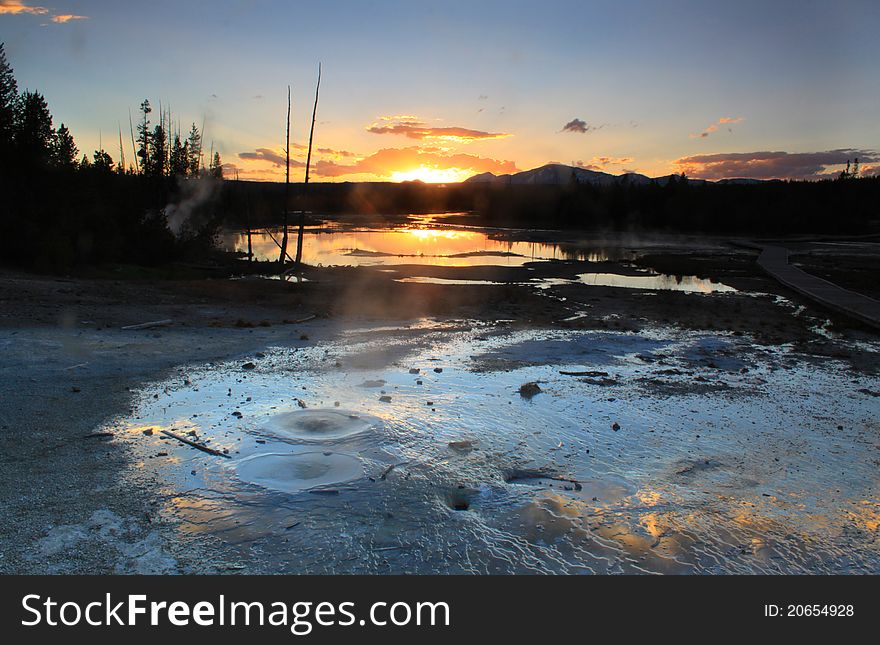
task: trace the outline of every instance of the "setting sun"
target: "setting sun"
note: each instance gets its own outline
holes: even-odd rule
[[[448,183],[461,182],[475,173],[467,169],[453,168],[438,168],[425,165],[419,167],[407,170],[395,171],[391,172],[391,181],[397,182],[418,180],[427,183]]]

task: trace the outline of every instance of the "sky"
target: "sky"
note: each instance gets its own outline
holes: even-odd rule
[[[876,63],[880,1],[601,1],[574,0],[401,2],[277,1],[145,2],[0,0],[0,37],[21,89],[39,90],[47,98],[55,123],[69,126],[81,151],[91,153],[101,145],[118,161],[120,128],[127,162],[133,161],[128,112],[137,123],[139,103],[149,97],[157,118],[160,102],[183,131],[204,124],[206,149],[220,152],[227,176],[237,173],[241,179],[283,180],[287,86],[292,92],[291,181],[301,181],[319,61],[323,69],[310,180],[314,181],[458,181],[479,172],[510,173],[556,162],[618,174],[633,171],[655,177],[681,171],[692,177],[816,178],[839,172],[848,159],[859,157],[864,174],[880,174],[880,66]]]

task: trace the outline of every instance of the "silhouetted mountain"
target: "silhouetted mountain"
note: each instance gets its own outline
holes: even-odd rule
[[[559,164],[548,164],[537,168],[513,174],[495,175],[490,172],[482,173],[469,178],[463,183],[486,183],[508,185],[547,185],[588,184],[597,186],[622,185],[646,185],[652,182],[662,186],[668,184],[671,178],[681,180],[681,175],[670,175],[653,178],[637,173],[627,173],[616,175],[575,166]],[[749,179],[730,179],[717,182],[721,184],[751,184],[764,183],[763,180]],[[713,182],[701,179],[688,179],[689,184],[702,185]]]
[[[489,183],[515,185],[562,185],[570,183],[600,185],[610,185],[618,182],[618,177],[607,173],[559,164],[548,164],[538,168],[513,174],[501,175],[497,176],[489,172],[477,175],[466,180],[469,183]]]

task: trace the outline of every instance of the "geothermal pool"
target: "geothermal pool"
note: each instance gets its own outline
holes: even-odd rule
[[[172,378],[143,387],[131,415],[109,424],[137,456],[127,477],[158,486],[164,500],[161,516],[176,525],[181,541],[210,539],[218,570],[276,573],[871,573],[880,572],[878,477],[880,400],[878,379],[855,374],[843,361],[801,356],[788,347],[760,347],[744,336],[652,329],[637,333],[514,329],[510,324],[423,320],[415,324],[342,328],[329,342],[295,341],[228,362],[182,367]],[[161,434],[165,428],[222,453],[208,455]]]

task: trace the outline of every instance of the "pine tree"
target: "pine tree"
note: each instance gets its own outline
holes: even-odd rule
[[[151,144],[148,165],[147,164],[148,175],[156,177],[164,177],[167,173],[167,165],[166,142],[164,129],[161,125],[157,125],[150,136]]]
[[[3,43],[0,43],[0,159],[12,154],[11,150],[13,141],[15,124],[15,115],[18,102],[18,91],[12,68],[7,61]]]
[[[140,159],[140,167],[143,174],[151,174],[148,169],[150,158],[150,134],[149,130],[150,122],[148,116],[152,110],[149,100],[145,99],[140,105],[140,109],[142,113],[142,121],[138,125],[137,129],[138,133],[138,148],[137,155]]]
[[[91,163],[86,155],[84,154],[81,159],[79,163],[79,170],[89,170],[91,167]]]
[[[104,149],[94,151],[94,162],[92,166],[94,170],[101,172],[105,172],[109,173],[113,171],[114,162],[112,158]]]
[[[179,176],[186,177],[188,168],[188,141],[181,143],[180,136],[175,136],[174,142],[171,149],[170,155],[169,174],[172,176]]]
[[[211,164],[209,171],[210,175],[217,179],[223,179],[223,174],[222,165],[219,152],[215,152]]]
[[[52,125],[52,118],[44,97],[38,92],[25,91],[21,98],[20,107],[16,115],[14,142],[15,148],[21,162],[27,165],[46,165],[50,160],[56,132]]]
[[[79,152],[72,135],[66,126],[62,123],[56,131],[52,148],[51,160],[54,167],[64,170],[75,170],[78,164],[77,159]]]
[[[195,123],[193,123],[187,140],[188,154],[187,174],[191,177],[198,177],[200,168],[201,144],[201,135]]]

